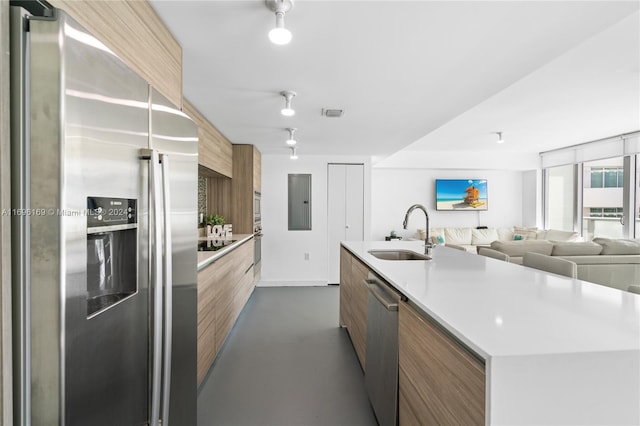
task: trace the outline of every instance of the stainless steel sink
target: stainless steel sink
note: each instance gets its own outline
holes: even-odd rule
[[[369,253],[375,257],[379,259],[386,260],[430,260],[432,257],[412,251],[408,250],[400,250],[370,250]]]

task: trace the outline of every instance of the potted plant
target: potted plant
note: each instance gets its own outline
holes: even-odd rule
[[[225,218],[220,215],[216,214],[214,215],[208,215],[206,218],[205,223],[207,227],[207,236],[211,236],[220,238],[223,234],[223,226],[225,223]]]

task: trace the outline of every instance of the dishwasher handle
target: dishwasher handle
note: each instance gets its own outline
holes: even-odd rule
[[[372,295],[384,306],[386,310],[391,311],[398,311],[398,306],[399,296],[397,300],[391,296],[388,291],[381,287],[383,284],[379,283],[378,281],[369,279],[365,279],[364,281]]]

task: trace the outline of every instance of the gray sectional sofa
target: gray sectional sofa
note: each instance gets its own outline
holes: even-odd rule
[[[508,242],[517,239],[520,241],[542,241],[546,240],[563,241],[576,241],[580,239],[579,235],[575,232],[554,230],[542,230],[535,228],[516,227],[494,228],[479,229],[463,227],[447,227],[443,228],[430,228],[430,237],[433,243],[437,244],[465,250],[476,254],[479,247],[488,247],[495,241],[501,241]],[[421,239],[425,239],[424,230],[418,230]]]
[[[558,242],[534,240],[508,241],[495,241],[490,244],[490,249],[509,255],[509,262],[522,264],[522,258],[525,252],[532,252],[555,257],[560,257],[576,263],[579,279],[604,285],[622,290],[628,290],[630,286],[640,285],[640,240],[619,240],[603,238],[597,238],[589,242]]]

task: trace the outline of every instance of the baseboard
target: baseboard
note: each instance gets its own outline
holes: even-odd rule
[[[261,280],[255,285],[258,287],[294,287],[317,286],[326,286],[328,285],[327,281],[318,280],[312,281],[303,281],[297,280],[293,281],[273,280]]]

